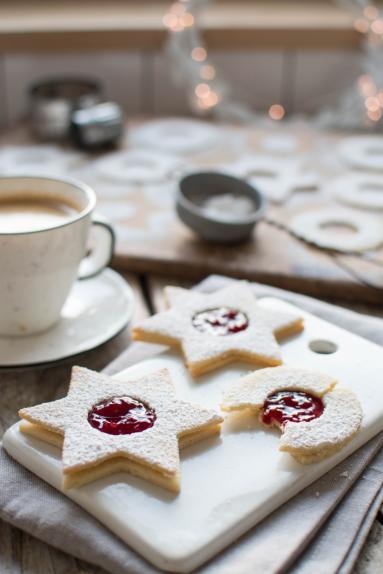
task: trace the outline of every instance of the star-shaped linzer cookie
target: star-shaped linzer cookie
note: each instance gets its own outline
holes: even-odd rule
[[[167,287],[164,293],[170,308],[147,319],[136,326],[133,331],[133,339],[181,347],[187,367],[192,376],[196,377],[231,362],[241,360],[261,366],[274,366],[282,363],[278,340],[299,332],[303,329],[303,321],[300,316],[264,308],[257,303],[251,288],[246,282],[238,282],[211,294],[203,294],[175,287]]]
[[[169,371],[165,368],[141,377],[122,381],[79,367],[74,366],[68,394],[65,398],[23,409],[18,413],[22,419],[20,430],[62,448],[63,482],[64,489],[79,486],[110,474],[126,471],[174,492],[180,492],[180,470],[179,449],[220,432],[221,416],[211,410],[177,399]]]

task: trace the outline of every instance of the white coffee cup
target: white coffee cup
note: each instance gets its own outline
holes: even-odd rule
[[[87,185],[75,180],[33,176],[16,176],[12,177],[0,177],[0,202],[23,200],[25,198],[32,202],[42,198],[57,202],[70,203],[74,207],[73,211],[58,224],[46,227],[17,230],[0,231],[0,336],[15,336],[32,334],[48,329],[59,321],[62,308],[76,279],[86,279],[99,273],[111,261],[114,245],[114,233],[109,224],[93,215],[96,199],[94,191]],[[86,256],[90,240],[92,244],[90,254]]]

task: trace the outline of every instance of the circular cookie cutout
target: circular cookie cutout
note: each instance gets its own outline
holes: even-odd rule
[[[69,170],[80,166],[83,157],[80,153],[64,150],[57,146],[42,144],[40,145],[32,145],[10,146],[5,148],[0,151],[0,175],[17,175],[26,174],[30,175],[37,174],[54,175],[66,173]]]
[[[363,209],[379,210],[383,210],[383,177],[377,174],[357,173],[350,173],[350,174],[340,177],[333,181],[329,187],[329,191],[341,202],[347,205]]]
[[[272,202],[277,203],[283,203],[294,191],[316,189],[319,185],[319,177],[314,172],[304,172],[302,164],[299,160],[282,158],[277,158],[270,155],[243,156],[240,160],[228,165],[226,164],[221,166],[221,170],[228,173],[247,180]]]
[[[109,180],[120,182],[135,184],[143,184],[161,182],[170,179],[183,165],[180,159],[170,155],[148,150],[130,149],[110,154],[95,163],[95,167],[100,176]]]
[[[338,153],[341,160],[347,165],[355,168],[380,172],[383,172],[383,136],[372,135],[370,136],[358,136],[345,138],[338,144]]]
[[[268,427],[274,425],[280,428],[282,432],[278,449],[289,453],[300,463],[305,464],[319,461],[333,454],[347,444],[359,429],[362,421],[362,410],[359,401],[350,390],[334,388],[338,382],[333,377],[305,369],[291,368],[282,366],[259,370],[245,377],[230,387],[224,396],[222,409],[228,411],[253,410],[263,424]]]
[[[333,207],[335,208],[315,209],[308,210],[293,217],[289,223],[290,228],[297,236],[322,248],[336,250],[342,252],[360,252],[379,247],[383,242],[383,219],[377,216],[348,209]]]
[[[184,118],[167,118],[148,122],[142,126],[131,130],[129,141],[132,145],[159,149],[171,153],[187,155],[206,150],[215,146],[220,142],[220,129],[206,122]]]

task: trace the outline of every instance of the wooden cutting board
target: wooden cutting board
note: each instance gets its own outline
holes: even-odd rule
[[[200,279],[208,274],[217,273],[268,283],[276,286],[317,296],[345,299],[375,303],[383,302],[383,291],[372,288],[355,278],[355,272],[372,283],[383,286],[383,269],[361,263],[358,259],[343,256],[338,258],[305,244],[284,232],[264,223],[258,224],[254,237],[248,242],[232,246],[210,244],[200,239],[178,219],[174,209],[174,195],[176,183],[136,187],[115,186],[101,180],[95,172],[86,171],[85,175],[98,193],[100,210],[113,220],[117,229],[117,250],[114,262],[118,268],[142,273],[151,272],[171,275],[177,278]],[[221,145],[214,149],[186,158],[187,166],[214,169],[217,165],[224,166],[250,153],[254,154],[265,153],[262,142],[268,137],[280,134],[296,138],[297,150],[289,156],[293,161],[300,156],[308,170],[319,173],[325,181],[347,170],[336,157],[336,146],[343,134],[315,131],[307,123],[293,126],[255,129],[224,127],[227,131]],[[286,223],[293,214],[306,208],[336,205],[322,188],[320,191],[301,191],[294,194],[282,204],[270,207],[268,216]],[[125,218],[121,206],[133,205],[134,214]],[[349,272],[344,266],[350,266],[353,272]],[[275,153],[275,161],[282,157]],[[129,144],[129,133],[125,143]]]
[[[383,302],[383,290],[373,288],[356,279],[355,274],[374,284],[383,286],[383,270],[363,263],[356,259],[344,256],[337,258],[306,245],[288,234],[265,223],[260,223],[253,238],[246,243],[230,246],[210,244],[198,238],[178,220],[174,208],[174,196],[176,181],[134,186],[104,179],[97,169],[98,156],[86,156],[80,169],[74,168],[69,174],[87,181],[97,192],[100,211],[112,221],[117,231],[117,240],[114,266],[125,271],[160,273],[182,279],[198,280],[210,273],[218,273],[267,283],[284,288],[317,296],[375,303]],[[278,134],[295,136],[298,148],[289,156],[293,159],[303,157],[308,170],[313,170],[328,179],[346,170],[336,158],[336,145],[343,134],[316,131],[306,123],[295,124],[251,129],[222,126],[223,134],[220,145],[213,149],[183,158],[188,168],[214,169],[218,165],[225,165],[247,154],[265,153],[262,144],[268,136]],[[336,205],[321,191],[296,192],[283,205],[269,209],[269,217],[285,222],[297,211],[313,206]],[[1,139],[4,144],[29,142],[26,130],[18,130]],[[129,147],[129,137],[138,122],[130,122],[122,147]],[[349,266],[355,271],[350,273],[345,266]],[[275,154],[276,163],[281,156]]]

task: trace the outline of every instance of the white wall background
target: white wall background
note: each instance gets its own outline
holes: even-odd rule
[[[128,115],[145,114],[184,114],[189,112],[184,90],[173,85],[162,53],[146,52],[119,51],[57,55],[0,55],[0,125],[8,127],[27,114],[27,88],[34,81],[48,76],[73,75],[95,76],[104,82],[107,97],[120,103]],[[209,52],[211,59],[228,79],[232,82],[241,98],[259,109],[266,109],[274,102],[282,103],[289,113],[312,111],[328,97],[333,100],[339,91],[351,83],[359,74],[359,57],[356,51],[313,50],[297,51],[222,50]]]

